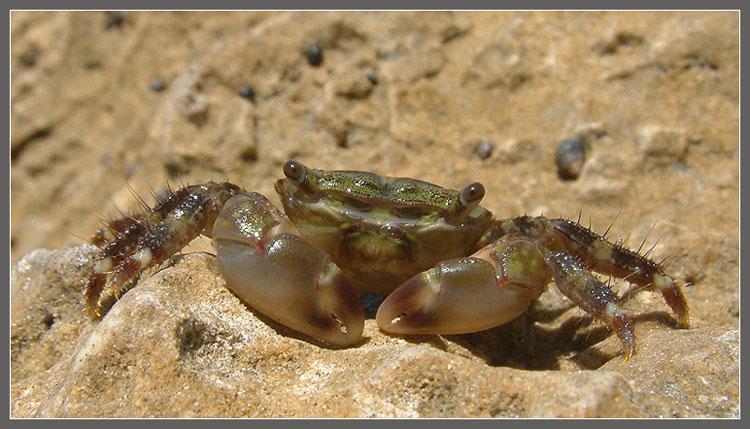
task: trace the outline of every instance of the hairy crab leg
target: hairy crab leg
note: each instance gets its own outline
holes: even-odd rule
[[[479,331],[506,323],[524,312],[532,301],[540,296],[552,276],[550,269],[543,255],[534,241],[516,234],[504,238],[481,249],[470,257],[449,260],[440,263],[435,267],[411,278],[387,297],[381,305],[376,316],[377,323],[384,331],[400,334],[459,334]]]
[[[296,227],[260,193],[237,196],[228,201],[215,223],[213,230],[213,242],[216,249],[220,268],[229,288],[242,300],[265,315],[293,329],[339,346],[350,346],[359,341],[364,327],[364,312],[360,299],[339,268],[333,263],[328,255],[300,237]]]
[[[127,289],[130,282],[142,269],[158,265],[179,251],[201,233],[210,236],[214,221],[224,204],[230,197],[241,192],[240,188],[228,182],[222,183],[210,182],[204,185],[186,186],[163,199],[146,213],[122,218],[108,223],[114,238],[106,244],[97,257],[84,294],[88,314],[93,318],[102,317]],[[96,240],[105,237],[105,233],[96,233],[92,239]]]
[[[627,315],[618,305],[619,300],[616,294],[606,285],[593,276],[576,258],[562,252],[546,251],[547,261],[553,272],[555,282],[559,290],[579,307],[596,318],[602,321],[613,329],[623,345],[624,359],[628,360],[635,352],[635,337],[630,319]]]
[[[573,221],[566,219],[548,219],[544,217],[521,216],[517,218],[501,221],[479,242],[482,245],[507,234],[519,233],[538,240],[541,246],[556,252],[561,252],[575,257],[588,269],[621,278],[639,286],[649,288],[660,292],[668,305],[676,315],[678,324],[686,328],[689,323],[689,310],[687,301],[678,284],[666,273],[661,265],[646,257],[607,240],[601,236]]]

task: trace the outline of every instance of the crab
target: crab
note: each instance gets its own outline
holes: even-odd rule
[[[274,185],[286,213],[279,210],[264,196],[228,182],[186,186],[160,199],[154,207],[109,222],[92,236],[91,242],[100,246],[85,292],[87,312],[97,320],[131,287],[142,269],[161,264],[202,233],[212,239],[221,273],[232,292],[251,307],[286,326],[337,347],[349,347],[361,342],[365,316],[358,291],[386,296],[374,317],[380,329],[393,334],[464,334],[499,326],[519,316],[544,292],[550,280],[573,303],[610,327],[621,341],[625,361],[636,352],[632,321],[621,305],[621,299],[591,271],[628,280],[637,287],[660,292],[682,327],[689,324],[688,304],[678,284],[654,260],[609,241],[573,220],[526,216],[498,220],[479,204],[485,194],[485,187],[477,181],[457,191],[415,179],[388,177],[360,171],[327,171],[309,168],[292,159],[283,164],[284,176]]]

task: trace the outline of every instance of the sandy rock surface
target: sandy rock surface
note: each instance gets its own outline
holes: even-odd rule
[[[739,172],[738,15],[730,12],[596,13],[264,13],[14,12],[11,16],[11,412],[14,417],[173,416],[522,417],[562,416],[733,417],[739,416]],[[580,219],[614,240],[621,235],[629,247],[647,249],[656,261],[667,258],[669,272],[682,284],[691,308],[691,329],[680,330],[660,297],[645,291],[625,304],[635,321],[638,353],[625,363],[619,355],[620,345],[607,329],[576,308],[552,286],[528,312],[505,326],[470,335],[400,337],[383,334],[369,314],[362,343],[345,351],[326,348],[246,307],[228,291],[211,254],[190,251],[211,250],[206,240],[198,240],[179,257],[148,273],[98,323],[85,318],[81,296],[96,248],[82,244],[104,218],[139,208],[130,188],[150,202],[166,185],[228,179],[277,201],[272,184],[289,157],[318,168],[368,170],[387,175],[415,177],[456,189],[478,180],[488,189],[483,205],[500,217],[542,214]],[[561,178],[554,159],[560,142],[578,136],[586,153],[577,178]],[[319,65],[308,56],[314,43],[322,49]],[[614,282],[620,294],[628,282]]]

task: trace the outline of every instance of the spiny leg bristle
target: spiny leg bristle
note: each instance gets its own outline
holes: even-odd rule
[[[133,187],[129,184],[128,183],[127,187],[129,191],[133,196],[136,200],[138,204],[144,212],[148,212],[152,211],[152,209],[147,203]]]
[[[609,232],[614,225],[617,219],[620,215],[621,214],[623,209],[621,207],[606,230],[605,231],[601,236],[604,240]],[[580,219],[580,214],[579,217]]]
[[[647,232],[641,244],[636,251],[636,253],[640,253],[640,252],[646,241],[649,235],[654,229],[657,223],[656,220],[653,225],[651,227]],[[655,242],[654,247],[656,244]],[[658,238],[657,241],[658,243]]]

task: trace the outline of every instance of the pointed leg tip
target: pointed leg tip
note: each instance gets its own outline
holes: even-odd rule
[[[624,361],[628,361],[635,353],[636,349],[635,342],[635,336],[631,320],[625,313],[619,313],[614,316],[612,322],[612,326],[622,345],[623,351]]]
[[[635,355],[636,351],[634,344],[629,344],[631,345],[624,345],[623,351],[623,362],[627,362],[628,361]]]
[[[675,298],[668,299],[668,304],[672,309],[676,317],[677,327],[684,329],[688,329],[690,322],[689,308],[686,301],[681,293],[678,294],[674,294]]]
[[[86,314],[91,320],[95,321],[101,319],[101,314],[99,309],[87,305],[86,308]]]
[[[690,318],[689,314],[687,310],[682,314],[678,314],[677,319],[677,326],[682,329],[689,329],[690,327]]]

